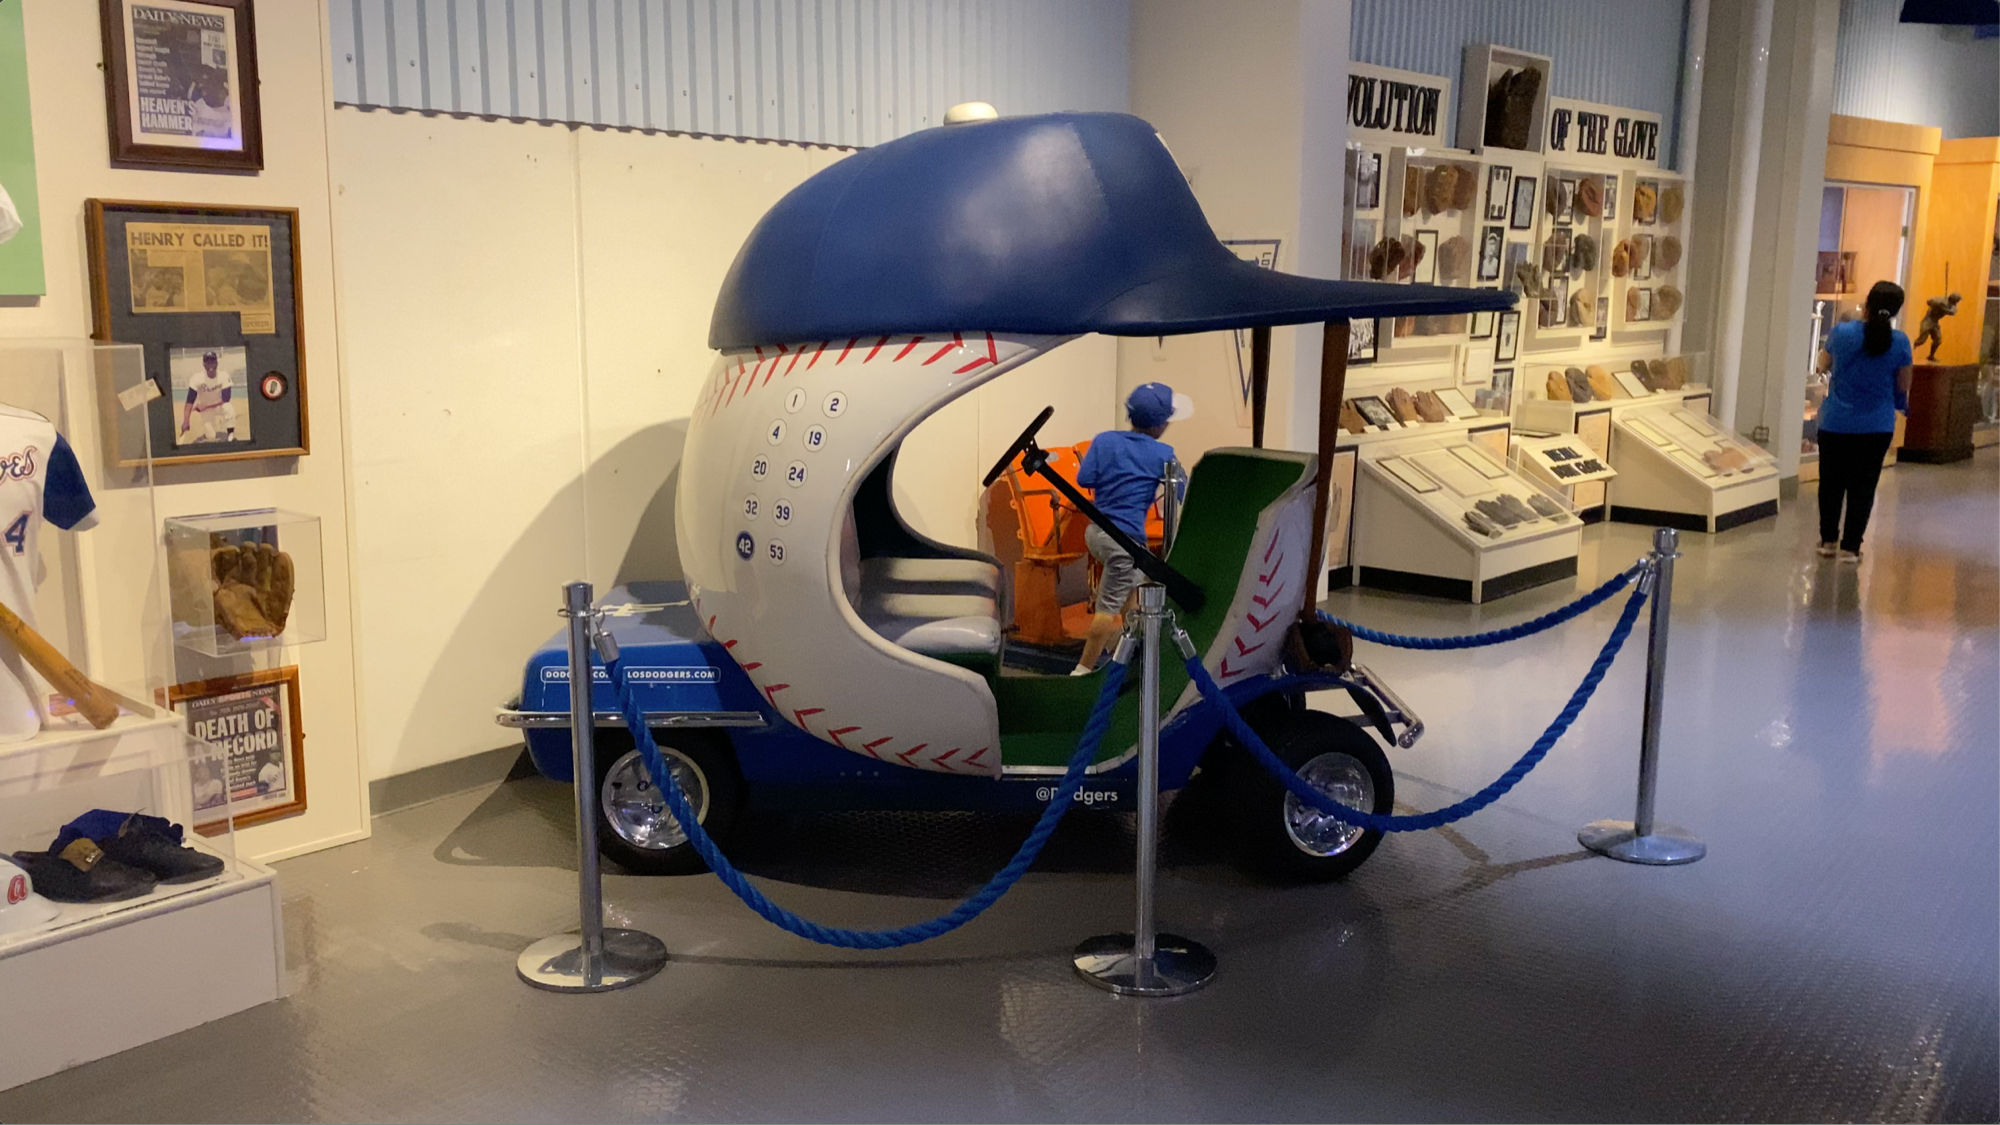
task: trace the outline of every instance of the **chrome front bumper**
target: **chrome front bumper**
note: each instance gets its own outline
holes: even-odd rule
[[[1363,665],[1355,663],[1344,678],[1350,682],[1349,693],[1371,718],[1384,726],[1383,734],[1399,748],[1408,749],[1420,739],[1425,729],[1423,721],[1397,694],[1378,679]]]
[[[762,714],[752,712],[645,712],[648,728],[701,728],[760,727],[767,724]],[[571,716],[567,713],[526,712],[509,707],[496,708],[495,723],[505,728],[522,730],[567,729],[571,728]],[[623,729],[627,726],[622,714],[610,711],[601,711],[594,714],[594,727]]]

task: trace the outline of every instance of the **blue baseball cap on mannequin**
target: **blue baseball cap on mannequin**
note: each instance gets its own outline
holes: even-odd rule
[[[1191,396],[1175,392],[1165,383],[1149,382],[1134,389],[1128,397],[1126,407],[1128,418],[1137,429],[1150,429],[1175,421],[1179,421],[1192,416],[1194,408]]]

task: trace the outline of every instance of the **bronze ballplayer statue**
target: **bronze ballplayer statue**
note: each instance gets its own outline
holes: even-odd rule
[[[1937,348],[1941,345],[1941,322],[1944,317],[1955,315],[1961,297],[1959,293],[1953,292],[1945,297],[1934,297],[1927,300],[1927,312],[1920,322],[1920,332],[1912,346],[1913,350],[1929,340],[1930,347],[1926,357],[1927,362],[1935,361]]]

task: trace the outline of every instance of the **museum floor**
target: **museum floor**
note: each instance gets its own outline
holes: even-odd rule
[[[770,929],[708,878],[606,880],[614,915],[663,936],[676,958],[658,978],[622,993],[580,998],[534,992],[513,978],[516,952],[575,918],[566,790],[537,778],[518,779],[378,818],[372,840],[281,864],[293,994],[286,1000],[0,1095],[0,1120],[1624,1120],[1995,1120],[2000,896],[1999,453],[1964,464],[1891,469],[1860,572],[1812,558],[1812,485],[1775,520],[1689,543],[1677,591],[1661,811],[1708,841],[1708,859],[1679,869],[1629,867],[1579,851],[1573,830],[1590,819],[1631,815],[1641,657],[1633,645],[1571,735],[1514,794],[1454,829],[1391,839],[1348,884],[1304,889],[1252,885],[1200,843],[1168,836],[1162,920],[1213,945],[1222,969],[1208,990],[1174,1001],[1121,1001],[1077,981],[1067,953],[1079,938],[1127,925],[1131,824],[1107,813],[1072,817],[1035,871],[993,913],[941,941],[890,955],[823,950]],[[889,925],[935,913],[1002,864],[1027,824],[968,816],[845,816],[759,820],[742,860],[780,900],[811,916],[851,925]],[[1396,756],[1403,803],[1430,809],[1486,782],[1531,741],[1576,682],[1612,620],[1608,608],[1554,635],[1472,655],[1365,652],[1431,724],[1419,748]],[[1346,592],[1334,608],[1375,625],[1437,633],[1521,619],[1569,597],[1569,587],[1513,597],[1486,609]],[[1646,529],[1608,526],[1586,534],[1585,583],[1638,555]]]

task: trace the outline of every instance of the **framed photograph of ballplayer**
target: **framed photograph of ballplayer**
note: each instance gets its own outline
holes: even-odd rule
[[[1377,321],[1372,318],[1358,318],[1350,321],[1350,330],[1347,362],[1351,365],[1369,364],[1376,361],[1378,355],[1377,338]]]
[[[112,165],[196,171],[258,172],[264,167],[252,0],[99,0]]]
[[[1530,229],[1534,224],[1534,204],[1536,196],[1537,177],[1516,175],[1512,181],[1513,199],[1509,224],[1511,229],[1518,230]]]
[[[148,460],[155,465],[305,456],[309,449],[297,211],[292,209],[98,200],[87,200],[86,226],[96,339],[143,345],[147,385],[117,389],[115,410],[145,410],[149,445],[136,441],[139,426],[110,426],[117,436],[108,442],[116,464],[125,468]]]
[[[1494,359],[1496,363],[1512,363],[1518,354],[1521,313],[1519,309],[1500,310],[1496,330]]]
[[[307,808],[298,667],[289,666],[173,686],[169,691],[170,705],[185,718],[188,733],[205,745],[191,767],[195,828],[206,836],[218,833],[227,825],[237,828],[303,813]]]

